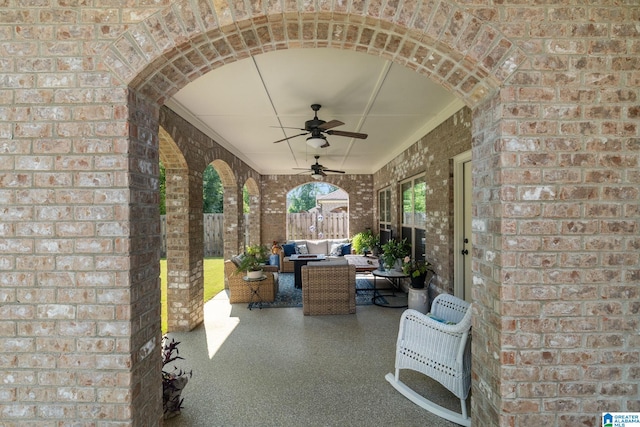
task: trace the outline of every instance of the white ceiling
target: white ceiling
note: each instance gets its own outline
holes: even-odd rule
[[[376,56],[335,49],[289,49],[259,55],[223,66],[199,78],[185,87],[167,102],[168,106],[262,174],[293,174],[301,172],[292,168],[307,168],[313,163],[315,154],[320,155],[320,161],[326,168],[343,170],[350,174],[375,172],[463,106],[462,102],[440,86],[411,70]],[[275,144],[276,140],[302,133],[306,121],[312,119],[314,114],[309,105],[315,103],[322,105],[317,117],[328,122],[334,119],[346,123],[335,130],[365,133],[369,135],[365,140],[329,135],[330,147],[314,149],[305,144],[306,135]]]

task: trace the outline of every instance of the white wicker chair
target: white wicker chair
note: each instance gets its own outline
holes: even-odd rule
[[[441,294],[434,299],[430,314],[425,315],[415,310],[409,309],[404,312],[401,318],[396,350],[395,375],[388,373],[385,377],[400,393],[419,406],[441,417],[464,426],[470,426],[471,422],[467,413],[466,400],[470,391],[471,379],[471,354],[470,350],[471,304],[451,295]],[[436,380],[461,400],[461,413],[457,413],[434,403],[407,386],[399,377],[401,369],[410,369],[424,374]],[[435,317],[445,322],[434,320]]]

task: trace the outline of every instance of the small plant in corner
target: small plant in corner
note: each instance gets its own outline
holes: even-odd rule
[[[173,338],[169,340],[168,336],[164,335],[162,339],[162,370],[163,392],[163,418],[168,419],[180,415],[182,407],[183,399],[180,394],[188,382],[192,375],[192,371],[187,372],[174,366],[171,370],[167,370],[167,365],[179,359],[185,359],[179,356],[178,346],[181,342],[176,342]]]

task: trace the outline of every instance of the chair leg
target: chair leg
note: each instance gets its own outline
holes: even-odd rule
[[[461,399],[462,405],[462,413],[457,413],[432,402],[414,391],[401,381],[399,380],[398,371],[396,369],[396,375],[389,373],[384,378],[400,393],[415,404],[428,411],[440,417],[466,427],[471,427],[471,420],[467,414],[465,401]]]
[[[461,403],[461,410],[462,418],[466,419],[468,418],[466,400],[464,399],[460,399]]]

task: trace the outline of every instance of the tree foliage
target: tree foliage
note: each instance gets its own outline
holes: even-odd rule
[[[223,198],[224,192],[221,180],[218,173],[212,165],[208,165],[203,174],[203,213],[222,213],[224,204]]]
[[[293,213],[304,212],[308,211],[316,206],[316,195],[327,194],[339,189],[331,184],[311,182],[302,185],[290,191],[287,197],[289,203],[288,212]],[[216,170],[212,165],[208,165],[203,174],[203,213],[223,213],[224,205],[224,191],[221,180]],[[166,212],[166,171],[164,165],[160,162],[159,202],[160,214],[165,216]],[[250,208],[249,201],[249,194],[245,185],[243,188],[243,212],[248,213]]]
[[[293,213],[307,212],[308,211],[316,206],[316,195],[327,194],[337,190],[337,187],[324,183],[319,183],[311,182],[302,185],[292,190],[288,193],[287,198],[289,203],[288,212]]]
[[[249,193],[246,186],[247,185],[243,186],[243,213],[249,213],[250,211],[250,206]]]

